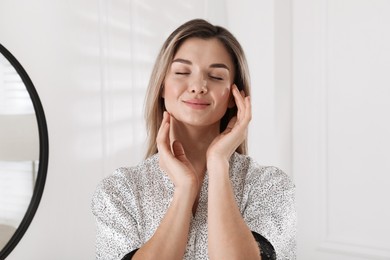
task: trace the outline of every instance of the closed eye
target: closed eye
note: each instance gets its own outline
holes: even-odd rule
[[[216,80],[223,80],[223,78],[216,76],[214,76],[210,75],[209,77]]]
[[[188,75],[191,73],[185,72],[175,72],[176,75]]]

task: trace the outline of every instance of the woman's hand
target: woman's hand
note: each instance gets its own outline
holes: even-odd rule
[[[188,192],[188,190],[196,193],[199,185],[199,181],[195,170],[193,166],[186,156],[182,145],[178,140],[174,140],[172,144],[172,150],[171,148],[170,139],[169,135],[171,130],[171,126],[173,119],[168,112],[164,112],[162,121],[156,140],[157,146],[159,153],[159,163],[161,168],[166,172],[168,176],[175,186],[175,190],[181,189]]]
[[[260,259],[260,252],[251,232],[245,221],[237,204],[233,187],[229,174],[229,159],[238,146],[244,141],[247,135],[248,125],[251,119],[251,109],[250,98],[246,96],[242,90],[241,94],[235,85],[232,88],[232,92],[237,108],[237,116],[232,118],[228,124],[227,128],[213,140],[208,149],[207,154],[207,168],[209,172],[208,201],[208,251],[210,259]]]
[[[237,107],[237,116],[233,117],[228,124],[225,130],[221,134],[216,137],[210,145],[207,151],[207,164],[215,160],[224,160],[225,162],[229,160],[231,156],[240,144],[246,139],[248,126],[252,116],[251,108],[250,97],[245,95],[243,91],[240,93],[236,85],[233,85],[232,89],[232,93]]]

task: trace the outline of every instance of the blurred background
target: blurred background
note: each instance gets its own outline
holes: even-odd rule
[[[53,1],[43,0],[1,0],[0,5],[0,41],[20,62],[34,83],[45,111],[49,134],[49,165],[44,193],[38,210],[27,232],[7,259],[94,259],[95,243],[95,222],[90,210],[91,197],[99,181],[119,167],[134,165],[144,158],[146,136],[143,117],[144,96],[154,60],[165,38],[177,27],[189,19],[202,18],[229,29],[240,41],[247,55],[252,81],[253,120],[250,127],[249,152],[260,164],[278,166],[293,178],[297,188],[298,232],[298,260],[335,259],[339,260],[390,259],[390,150],[390,73],[390,1],[386,0],[181,0],[82,0]],[[20,152],[13,153],[12,160],[1,153],[0,164],[0,223],[16,229],[31,194],[37,168],[36,125],[29,119],[34,112],[28,99],[11,107],[5,97],[7,91],[21,89],[14,79],[12,84],[0,86],[0,128],[5,132],[12,125],[28,134],[28,141],[16,146]],[[23,115],[24,119],[12,124],[6,115]],[[8,150],[7,141],[0,138],[1,150]],[[4,75],[0,73],[0,81],[7,82]],[[8,232],[0,228],[0,237]]]

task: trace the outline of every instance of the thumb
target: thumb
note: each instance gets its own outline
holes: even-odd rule
[[[179,161],[184,162],[188,162],[188,160],[185,154],[185,153],[184,149],[182,145],[179,141],[175,140],[172,144],[172,150],[174,155]]]

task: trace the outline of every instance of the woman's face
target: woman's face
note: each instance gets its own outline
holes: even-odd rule
[[[177,120],[188,125],[195,126],[214,126],[219,128],[219,122],[225,113],[229,105],[233,106],[234,102],[231,97],[231,87],[233,83],[234,76],[233,65],[231,58],[224,46],[219,40],[214,38],[205,40],[198,38],[189,38],[183,42],[173,59],[165,79],[163,93],[166,110],[173,115]]]

